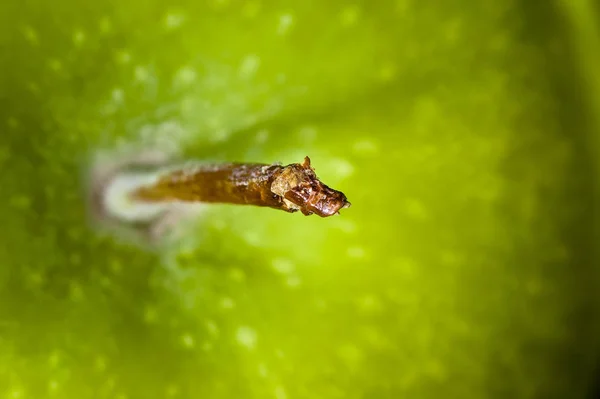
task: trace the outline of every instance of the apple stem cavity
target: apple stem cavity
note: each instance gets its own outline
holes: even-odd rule
[[[167,155],[159,152],[140,152],[122,157],[109,156],[94,162],[89,177],[89,208],[94,220],[104,225],[115,225],[128,226],[152,241],[160,239],[183,220],[188,220],[211,203],[250,205],[277,209],[291,213],[299,211],[305,215],[316,215],[323,217],[338,215],[340,210],[350,207],[350,203],[342,192],[332,189],[320,181],[313,168],[309,157],[305,157],[302,163],[293,163],[288,165],[256,163],[205,163],[189,161],[174,165]]]

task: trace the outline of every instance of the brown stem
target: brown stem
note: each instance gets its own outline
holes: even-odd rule
[[[161,176],[156,184],[139,188],[132,193],[133,198],[140,201],[153,202],[175,201],[241,204],[269,207],[290,212],[301,211],[304,215],[316,214],[322,217],[330,216],[338,213],[341,208],[349,208],[350,204],[342,192],[331,189],[319,180],[310,164],[310,159],[306,156],[303,164],[296,163],[285,166],[247,163],[237,163],[210,165],[184,168],[168,172]]]

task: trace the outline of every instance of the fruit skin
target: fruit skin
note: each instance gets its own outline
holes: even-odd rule
[[[105,391],[107,396],[261,397],[581,397],[597,348],[597,280],[588,254],[594,242],[587,218],[593,202],[585,145],[573,132],[592,135],[598,131],[585,123],[587,103],[577,94],[592,89],[579,84],[560,16],[547,4],[528,11],[509,1],[490,4],[398,2],[348,7],[342,3],[312,4],[243,5],[224,2],[183,4],[178,10],[158,3],[76,6],[70,2],[2,2],[0,15],[7,17],[0,38],[10,56],[1,58],[4,103],[0,111],[1,196],[0,297],[0,389],[13,396],[84,398]],[[344,186],[354,205],[347,217],[324,220],[276,214],[224,207],[203,216],[181,243],[150,254],[88,229],[80,171],[96,149],[118,147],[119,141],[174,147],[183,154],[208,159],[279,161],[305,155],[307,146],[320,174],[333,176],[332,187]]]

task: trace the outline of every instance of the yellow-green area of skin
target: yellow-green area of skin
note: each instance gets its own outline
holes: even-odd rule
[[[431,3],[412,0],[369,2],[198,1],[56,2],[8,0],[0,4],[0,68],[0,398],[418,398],[584,398],[599,352],[597,276],[591,213],[598,176],[592,160],[597,154],[599,86],[592,49],[599,15],[589,2],[456,1]],[[294,163],[308,155],[321,181],[346,194],[353,206],[328,219],[250,207],[215,205],[157,252],[145,251],[89,229],[84,199],[85,165],[95,151],[125,144],[147,145],[202,160]]]

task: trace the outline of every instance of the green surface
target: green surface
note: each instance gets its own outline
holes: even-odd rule
[[[582,398],[598,355],[598,283],[591,212],[598,175],[596,162],[600,87],[594,52],[597,15],[587,2],[475,1],[283,2],[218,0],[171,3],[152,1],[88,3],[7,0],[0,3],[0,395],[9,398],[481,398]],[[329,220],[250,207],[213,206],[180,244],[153,255],[97,234],[86,225],[82,184],[83,168],[93,151],[121,143],[173,145],[190,157],[201,159],[298,162],[308,154],[322,180],[347,194],[354,207]]]

